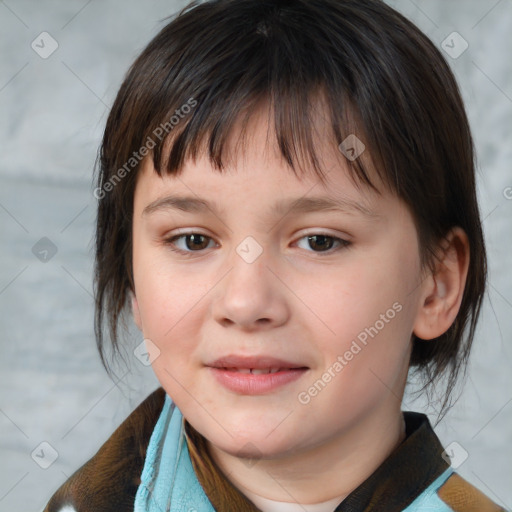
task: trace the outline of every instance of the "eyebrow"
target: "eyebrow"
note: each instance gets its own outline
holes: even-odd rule
[[[356,201],[346,198],[314,197],[301,197],[293,200],[287,199],[277,201],[271,209],[271,214],[277,216],[292,213],[305,213],[323,211],[336,211],[346,213],[358,213],[373,220],[381,216]],[[156,211],[175,210],[179,210],[190,213],[205,213],[212,212],[217,215],[221,215],[224,211],[219,207],[215,201],[208,201],[199,197],[171,195],[155,200],[144,208],[142,215],[148,215]]]

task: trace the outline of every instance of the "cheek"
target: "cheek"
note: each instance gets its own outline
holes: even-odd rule
[[[168,264],[159,252],[143,237],[134,236],[133,249],[133,269],[135,286],[144,335],[149,338],[154,338],[161,341],[165,335],[179,319],[183,304],[186,300],[187,288],[183,288],[183,284],[178,275],[173,276],[169,273]]]
[[[404,294],[400,284],[400,280],[393,277],[393,272],[386,269],[385,274],[375,266],[357,264],[349,267],[345,267],[339,271],[327,274],[323,277],[318,274],[302,281],[297,295],[306,297],[306,304],[312,312],[317,313],[317,317],[323,322],[324,338],[330,341],[339,340],[340,346],[335,347],[341,349],[347,341],[355,338],[367,328],[371,327],[377,322],[382,331],[382,326],[381,316],[390,310],[384,320],[395,319],[397,306],[393,310],[393,303],[404,301]]]
[[[318,394],[318,406],[330,411],[341,421],[352,415],[356,417],[366,409],[376,407],[389,399],[394,400],[392,395],[398,397],[402,394],[401,384],[407,372],[410,350],[410,321],[407,310],[399,301],[390,302],[395,296],[392,292],[389,297],[364,302],[364,308],[348,301],[344,302],[345,309],[333,313],[331,323],[336,335],[324,336],[321,348],[324,366],[309,384],[314,387],[318,379],[326,383],[325,390]],[[335,413],[331,407],[336,402]],[[323,389],[323,384],[319,382],[319,389]]]
[[[138,289],[139,308],[142,321],[144,335],[155,340],[158,344],[167,345],[172,339],[184,334],[184,328],[193,324],[194,310],[194,305],[197,301],[195,294],[182,289],[180,280],[173,280],[172,285],[162,276],[150,275],[146,278],[142,277],[141,284]]]
[[[200,392],[195,387],[194,377],[198,362],[197,352],[199,347],[201,319],[204,314],[200,308],[201,304],[194,293],[181,289],[184,280],[175,280],[171,283],[164,276],[148,273],[147,278],[141,273],[141,299],[139,304],[143,326],[143,335],[153,343],[159,349],[158,356],[152,362],[152,370],[160,383],[178,404],[184,404],[190,397],[190,393],[195,396],[200,396]]]
[[[397,250],[379,251],[379,261],[360,258],[327,279],[314,280],[314,293],[309,295],[309,304],[322,320],[322,330],[325,334],[319,337],[324,355],[324,366],[338,376],[336,380],[343,387],[349,384],[354,391],[353,396],[366,392],[374,385],[378,387],[395,386],[395,379],[400,379],[408,363],[410,340],[415,312],[415,294],[411,294],[419,266],[414,254],[399,254]],[[337,360],[344,368],[340,371],[340,365],[334,367]]]
[[[159,349],[163,356],[153,363],[155,371],[163,364],[169,365],[174,369],[185,362],[190,362],[188,358],[192,355],[201,337],[200,332],[201,326],[204,319],[206,302],[204,299],[209,290],[207,281],[197,273],[190,273],[171,267],[164,257],[155,252],[147,250],[145,256],[141,251],[139,260],[134,256],[134,277],[144,338],[149,338]]]

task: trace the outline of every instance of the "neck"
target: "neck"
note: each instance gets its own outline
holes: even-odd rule
[[[259,459],[256,464],[249,466],[246,460],[225,452],[208,442],[208,449],[211,456],[229,480],[243,493],[252,493],[271,500],[307,504],[319,503],[338,498],[340,502],[371,475],[405,438],[405,424],[399,407],[391,411],[376,411],[353,427],[329,439],[324,443],[284,458],[274,459]]]

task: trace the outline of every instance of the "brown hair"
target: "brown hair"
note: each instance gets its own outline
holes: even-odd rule
[[[446,407],[460,370],[465,370],[486,286],[486,254],[476,195],[474,149],[468,121],[456,80],[440,52],[418,28],[380,0],[215,0],[191,4],[156,35],[130,67],[109,114],[99,156],[96,196],[99,200],[96,239],[95,286],[96,305],[95,328],[98,349],[106,370],[103,324],[108,322],[111,347],[119,354],[118,329],[132,289],[132,222],[135,181],[142,157],[152,158],[158,173],[179,174],[185,160],[205,148],[215,168],[223,172],[223,149],[235,121],[245,112],[245,121],[264,99],[272,106],[278,149],[294,173],[305,163],[324,180],[312,140],[312,105],[318,91],[322,92],[333,140],[338,144],[353,132],[363,141],[381,181],[408,204],[418,230],[422,265],[432,267],[437,246],[452,227],[461,226],[470,240],[470,264],[459,314],[447,333],[426,343],[413,336],[411,363],[424,378],[424,390],[444,375],[448,377],[442,407]],[[374,188],[364,158],[346,160],[353,177]]]

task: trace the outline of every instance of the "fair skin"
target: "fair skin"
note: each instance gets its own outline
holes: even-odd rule
[[[404,425],[400,407],[407,375],[412,333],[427,341],[444,333],[454,321],[460,306],[468,265],[468,242],[463,230],[456,228],[448,235],[444,262],[433,275],[420,267],[416,227],[407,206],[389,191],[378,194],[351,181],[336,146],[325,137],[317,140],[328,175],[327,187],[312,173],[297,179],[277,153],[264,116],[251,119],[250,140],[245,153],[233,152],[226,173],[218,173],[204,156],[186,163],[180,176],[157,176],[150,158],[145,160],[138,176],[135,193],[133,226],[134,318],[143,335],[161,350],[151,365],[159,381],[192,426],[207,439],[210,453],[221,469],[237,487],[277,501],[311,504],[344,497],[366,479],[404,438]],[[234,392],[219,384],[206,364],[221,356],[230,354],[267,355],[295,361],[308,368],[298,379],[271,392],[255,396]],[[395,302],[403,307],[307,404],[298,401],[298,394],[308,390],[367,327],[373,326]],[[356,201],[372,212],[369,216],[359,211],[271,212],[276,201],[318,196]],[[219,204],[220,212],[186,212],[161,206],[143,212],[148,205],[171,194],[199,198]],[[237,253],[237,247],[250,235],[264,251],[250,264]],[[183,232],[205,235],[197,241],[184,236],[171,244],[165,241]],[[351,243],[346,247],[332,239],[307,241],[314,234],[338,238]],[[190,256],[174,253],[171,248],[185,250]]]

